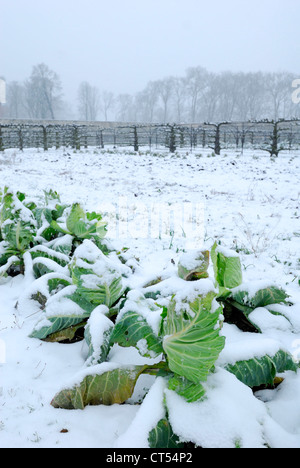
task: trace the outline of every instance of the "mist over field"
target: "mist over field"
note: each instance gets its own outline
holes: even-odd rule
[[[292,100],[292,82],[299,77],[299,30],[297,22],[300,7],[298,0],[289,0],[283,4],[280,0],[242,2],[234,0],[225,3],[219,0],[211,4],[199,0],[130,1],[113,0],[109,2],[90,0],[47,1],[40,3],[30,0],[25,3],[20,0],[1,0],[0,34],[1,50],[0,75],[7,83],[7,104],[1,108],[2,117],[15,118],[33,118],[167,122],[195,122],[206,121],[291,118],[299,116],[299,108]]]

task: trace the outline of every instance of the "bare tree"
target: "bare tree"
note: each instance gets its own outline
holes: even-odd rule
[[[100,99],[100,107],[104,116],[105,121],[108,121],[108,111],[113,108],[114,104],[114,94],[111,92],[107,91],[103,91],[101,94]]]
[[[129,122],[135,120],[134,117],[135,112],[134,107],[134,98],[129,94],[121,94],[116,98],[117,108],[117,119],[120,121],[125,122]]]
[[[87,121],[93,121],[97,120],[97,116],[99,112],[100,108],[100,97],[98,89],[85,81],[80,84],[78,91],[78,107],[80,118],[81,118]]]
[[[291,101],[291,84],[293,80],[293,75],[289,73],[285,72],[280,72],[278,73],[267,73],[265,76],[265,86],[267,94],[269,98],[270,104],[271,118],[276,121],[280,118],[286,118],[286,105],[287,100]]]
[[[219,86],[220,88],[220,94],[218,110],[218,121],[229,121],[233,119],[236,109],[237,99],[237,93],[238,79],[237,74],[233,74],[232,72],[224,72],[220,74]]]
[[[173,92],[174,83],[174,79],[173,77],[169,77],[164,79],[157,82],[156,81],[157,89],[157,93],[162,102],[163,106],[163,123],[166,123],[168,119],[168,109],[169,105]]]
[[[12,81],[14,82],[9,83],[7,87],[7,100],[8,110],[7,110],[9,117],[17,119],[26,116],[24,106],[24,86],[16,81]]]
[[[246,77],[247,82],[245,92],[245,99],[247,102],[248,113],[247,118],[251,120],[257,120],[261,118],[264,114],[266,109],[265,88],[264,79],[264,74],[261,72],[254,73],[248,73]]]
[[[193,123],[197,121],[197,114],[199,110],[200,100],[204,92],[207,83],[207,79],[208,73],[205,68],[199,66],[194,68],[188,68],[186,74],[186,84],[187,94],[190,100],[190,121]]]
[[[155,112],[157,108],[158,99],[159,99],[157,82],[150,81],[147,86],[143,91],[138,93],[136,97],[137,115],[137,120],[144,122],[153,123],[155,119]]]
[[[212,122],[217,119],[217,114],[218,106],[220,98],[220,77],[213,73],[208,73],[207,84],[201,98],[202,109],[201,116],[203,121]]]
[[[185,108],[184,106],[186,94],[185,80],[181,77],[175,77],[173,80],[173,101],[175,109],[174,121],[181,122],[182,118]]]
[[[62,93],[61,94],[62,88],[61,83],[58,75],[53,71],[48,68],[48,66],[43,63],[33,67],[32,73],[29,79],[25,83],[25,103],[28,113],[31,118],[49,119],[55,119],[55,112],[61,103]]]

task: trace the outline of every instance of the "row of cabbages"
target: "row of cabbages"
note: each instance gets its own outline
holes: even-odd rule
[[[217,365],[234,375],[245,385],[253,389],[265,385],[273,386],[277,375],[289,370],[296,371],[298,367],[290,354],[275,341],[261,352],[234,358],[226,346],[226,335],[222,328],[225,324],[232,324],[245,334],[245,340],[250,334],[263,335],[256,311],[283,319],[289,327],[293,327],[293,318],[289,311],[289,297],[281,288],[267,283],[258,288],[244,283],[240,259],[236,253],[225,249],[215,242],[211,249],[182,253],[173,275],[136,287],[135,268],[139,269],[139,260],[133,258],[126,249],[118,252],[104,239],[107,227],[100,214],[86,212],[79,203],[64,205],[55,191],[46,192],[40,204],[28,199],[23,193],[12,193],[6,187],[1,195],[0,224],[0,275],[24,274],[26,287],[18,302],[19,311],[26,316],[36,314],[37,320],[30,336],[36,339],[65,343],[83,340],[86,346],[85,367],[79,380],[56,394],[51,404],[56,408],[81,409],[88,405],[124,403],[133,395],[138,378],[143,374],[152,375],[154,379],[163,378],[168,389],[175,392],[190,403],[206,399],[205,383]],[[172,428],[166,407],[164,416],[149,433],[149,446],[154,447],[169,447],[181,445]],[[135,348],[146,361],[143,365],[120,365],[112,360],[110,352],[114,346]],[[213,267],[213,277],[209,276],[210,259]]]

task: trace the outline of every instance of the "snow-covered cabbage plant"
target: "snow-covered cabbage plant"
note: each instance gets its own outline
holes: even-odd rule
[[[66,267],[57,269],[56,276],[52,272],[51,282],[56,278],[61,287],[53,295],[47,296],[38,321],[31,335],[33,338],[46,339],[53,341],[64,341],[67,333],[71,335],[74,330],[85,325],[93,310],[100,305],[106,306],[108,311],[117,303],[126,290],[126,277],[131,274],[130,268],[122,264],[118,258],[104,255],[100,249],[90,240],[85,240],[75,251],[70,261]],[[49,282],[49,273],[37,280],[41,288],[43,280]],[[69,283],[62,284],[60,280],[60,274],[65,274]],[[30,292],[26,293],[30,295],[32,301],[37,297]],[[43,296],[42,291],[39,297]]]
[[[276,304],[282,304],[289,305],[289,297],[283,289],[271,284],[267,281],[251,284],[244,285],[240,259],[235,252],[226,250],[215,243],[212,248],[211,253],[216,281],[219,288],[219,293],[218,300],[223,304],[224,310],[225,321],[234,324],[243,331],[260,332],[259,323],[256,323],[254,315],[251,314],[259,308],[268,308],[269,313],[279,316],[283,314],[276,310]]]
[[[34,245],[37,232],[37,221],[34,216],[32,209],[34,205],[24,203],[25,196],[19,193],[15,194],[10,192],[6,187],[0,195],[0,246],[0,266],[2,275],[13,266],[18,269],[18,272],[22,271],[22,258],[24,253]]]
[[[207,250],[205,251],[192,251],[188,254],[184,255],[180,260],[178,266],[178,273],[179,277],[185,280],[189,281],[194,279],[194,280],[203,278],[207,278],[209,276],[207,271],[209,266],[209,258],[210,254]]]
[[[99,327],[94,329],[98,335],[98,360],[79,385],[61,392],[55,397],[52,403],[55,407],[77,408],[80,393],[80,409],[90,404],[123,403],[132,395],[138,377],[142,374],[159,375],[164,374],[169,381],[171,388],[190,401],[196,401],[205,394],[201,382],[205,381],[212,370],[215,362],[224,346],[226,340],[219,334],[220,328],[220,315],[221,309],[216,300],[217,292],[205,289],[205,294],[197,295],[191,299],[173,296],[169,300],[168,306],[161,306],[152,299],[148,299],[134,291],[130,292],[115,321],[108,324],[105,311],[102,319],[98,316]],[[159,358],[157,363],[143,366],[120,366],[102,374],[102,370],[107,368],[107,358],[109,349],[116,344],[122,347],[135,347],[141,356],[152,359]],[[111,383],[106,386],[106,395],[101,394],[99,390],[105,380],[107,384],[111,378]],[[88,321],[88,340],[89,344],[94,339],[91,335],[92,327]],[[105,334],[105,338],[99,340],[100,331]],[[127,398],[120,402],[120,394]],[[93,348],[92,355],[96,356],[97,350]],[[96,317],[92,315],[90,321],[94,321]],[[107,348],[103,354],[103,343]],[[106,366],[101,367],[104,361]]]
[[[299,366],[280,342],[269,338],[264,332],[269,323],[292,330],[297,322],[290,311],[290,299],[284,290],[268,281],[244,282],[240,258],[235,252],[215,243],[210,249],[182,253],[171,275],[165,273],[156,280],[137,286],[141,268],[138,259],[127,261],[128,255],[104,244],[106,226],[100,214],[88,213],[77,203],[70,205],[62,204],[56,191],[47,192],[41,204],[28,200],[24,194],[11,192],[5,188],[0,201],[0,275],[24,273],[26,288],[18,301],[19,310],[36,321],[31,334],[31,338],[59,343],[71,343],[81,341],[85,364],[68,386],[57,392],[51,403],[54,408],[82,409],[88,405],[108,405],[134,402],[141,405],[136,421],[151,413],[151,422],[145,421],[145,438],[142,445],[165,448],[179,447],[188,442],[198,446],[200,442],[186,424],[181,425],[174,413],[174,408],[181,406],[186,414],[205,413],[206,405],[217,386],[222,392],[237,386],[246,399],[259,388],[274,388],[282,382],[287,371],[297,371]],[[114,357],[121,352],[122,359]]]
[[[55,408],[82,409],[88,405],[102,405],[121,404],[131,399],[141,375],[152,375],[158,387],[163,387],[167,395],[175,394],[188,404],[204,403],[209,396],[210,387],[207,383],[218,369],[234,376],[241,384],[254,389],[268,387],[273,388],[283,380],[282,374],[287,371],[297,371],[298,366],[293,360],[291,354],[271,340],[265,340],[258,326],[253,325],[252,336],[258,339],[252,342],[247,331],[244,338],[251,341],[253,352],[239,347],[234,353],[230,346],[226,350],[226,338],[222,332],[222,327],[232,322],[227,310],[236,309],[235,323],[242,332],[245,321],[257,307],[270,307],[270,315],[277,304],[288,306],[286,293],[275,286],[254,287],[252,292],[244,285],[240,260],[236,253],[226,250],[215,244],[210,253],[213,263],[214,278],[208,278],[207,253],[202,280],[185,272],[187,280],[180,278],[180,265],[190,265],[193,273],[197,262],[203,263],[203,254],[194,251],[194,262],[191,253],[184,254],[180,260],[177,280],[169,278],[142,289],[128,291],[119,304],[116,317],[111,317],[109,307],[102,305],[93,310],[85,328],[85,342],[87,350],[85,367],[76,377],[68,388],[64,388],[53,397],[52,404]],[[162,400],[162,414],[148,432],[147,443],[149,447],[182,447],[182,435],[173,424],[169,416],[171,410],[168,406],[169,397]],[[117,346],[123,348],[134,348],[145,361],[144,365],[120,364],[111,359]],[[197,443],[190,434],[183,442]],[[268,353],[261,353],[261,342]]]
[[[52,260],[63,266],[67,264],[74,249],[86,239],[92,239],[100,248],[106,233],[106,223],[102,221],[102,214],[86,212],[78,202],[71,205],[62,204],[59,195],[54,191],[45,192],[40,204],[28,199],[24,193],[10,191],[7,186],[0,193],[0,275],[24,273],[24,254],[29,251],[34,259],[41,258]],[[35,261],[35,271],[38,276],[51,269],[50,262],[42,261]],[[65,254],[65,258],[58,254]]]

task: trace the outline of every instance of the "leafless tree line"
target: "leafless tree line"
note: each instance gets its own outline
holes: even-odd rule
[[[220,155],[222,150],[233,150],[243,153],[245,149],[259,150],[268,152],[271,157],[277,157],[281,151],[299,150],[300,146],[300,120],[292,119],[292,120],[240,122],[228,122],[193,124],[122,124],[115,122],[95,122],[44,120],[18,120],[11,119],[0,121],[0,152],[10,148],[18,148],[22,151],[26,148],[42,148],[46,151],[51,148],[70,147],[76,150],[91,147],[128,147],[138,153],[140,147],[147,148],[168,148],[172,154],[178,149],[188,149],[193,151],[197,148],[204,148],[212,150],[215,155]]]
[[[95,86],[86,81],[79,84],[76,103],[64,103],[62,85],[59,76],[43,63],[33,67],[32,74],[24,83],[14,82],[8,83],[7,94],[6,117],[11,118],[57,119],[76,119],[88,121],[105,120],[103,121],[116,120],[120,122],[181,123],[243,121],[267,119],[272,120],[300,118],[300,105],[295,104],[292,99],[292,83],[298,76],[288,72],[261,72],[237,73],[231,72],[213,73],[200,66],[188,68],[182,77],[169,77],[155,81],[150,81],[143,90],[134,94],[116,94],[107,90],[100,91],[100,87]]]

